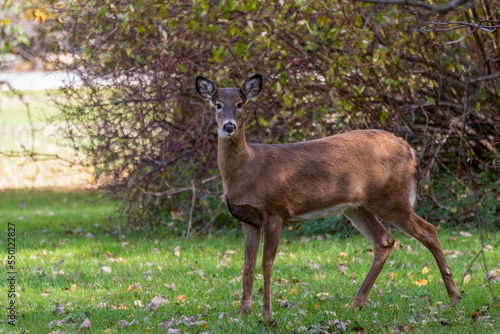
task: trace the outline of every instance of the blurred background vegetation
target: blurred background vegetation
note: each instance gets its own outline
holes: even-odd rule
[[[9,55],[21,56],[36,68],[69,71],[72,78],[53,96],[60,113],[48,121],[55,122],[64,144],[74,149],[72,164],[93,168],[93,184],[109,195],[123,200],[120,211],[132,227],[160,229],[178,235],[185,235],[189,222],[194,226],[193,234],[208,233],[236,225],[220,202],[222,189],[216,163],[216,133],[214,116],[194,94],[194,77],[200,75],[212,78],[221,86],[239,86],[244,79],[254,73],[264,74],[265,87],[261,96],[247,107],[247,139],[252,142],[274,143],[293,142],[326,136],[355,129],[376,128],[392,132],[408,141],[419,153],[422,178],[417,212],[433,223],[443,226],[473,227],[478,213],[489,228],[499,227],[500,111],[500,5],[497,0],[414,1],[382,0],[353,1],[339,0],[308,1],[300,0],[155,1],[151,0],[22,1],[4,0],[0,6],[1,66],[9,68]],[[330,219],[296,226],[298,232],[350,231],[344,219]]]

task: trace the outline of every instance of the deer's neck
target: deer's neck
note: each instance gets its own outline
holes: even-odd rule
[[[235,183],[240,178],[249,159],[250,150],[246,140],[244,131],[239,131],[235,135],[228,137],[219,134],[218,139],[218,164],[223,180],[224,193],[226,194],[230,185]]]

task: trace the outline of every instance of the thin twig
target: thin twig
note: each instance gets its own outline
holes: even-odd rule
[[[189,237],[190,232],[192,228],[192,220],[195,203],[196,197],[196,189],[195,185],[194,180],[191,180],[192,189],[191,187],[192,193],[192,201],[190,210],[188,228],[186,234],[186,239],[190,238]]]
[[[401,5],[420,8],[436,13],[445,13],[453,10],[457,8],[462,5],[472,0],[454,0],[440,6],[433,6],[427,3],[407,0],[354,0],[357,2],[361,2],[377,4],[384,5]]]

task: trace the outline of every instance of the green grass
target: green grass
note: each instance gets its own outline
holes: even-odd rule
[[[55,145],[56,141],[53,128],[47,126],[46,120],[51,117],[55,116],[58,112],[57,108],[51,103],[51,99],[58,94],[54,91],[21,91],[22,99],[17,95],[11,92],[0,91],[0,129],[4,135],[0,140],[0,151],[7,152],[19,150],[23,145],[30,150],[33,143],[34,145],[33,150],[38,151],[48,146]],[[35,133],[35,142],[32,143],[29,118],[28,113],[31,118],[31,125]]]
[[[122,229],[122,237],[117,234],[116,202],[97,202],[86,193],[58,193],[34,191],[6,191],[0,194],[0,215],[4,232],[2,247],[7,248],[7,222],[16,225],[17,312],[19,316],[15,327],[8,325],[6,315],[1,320],[0,333],[20,333],[77,332],[84,319],[89,319],[91,326],[86,332],[156,333],[162,331],[159,325],[172,320],[170,327],[191,333],[207,332],[212,333],[288,333],[313,332],[318,325],[328,332],[339,330],[338,325],[344,322],[348,333],[365,328],[368,332],[468,333],[499,332],[499,301],[493,301],[484,281],[484,271],[481,260],[474,263],[470,283],[464,286],[464,300],[458,307],[451,307],[432,255],[415,240],[392,230],[393,236],[403,246],[393,251],[369,296],[369,300],[362,310],[352,313],[349,306],[371,263],[370,245],[358,232],[349,238],[329,237],[302,239],[285,230],[273,272],[273,301],[274,321],[269,325],[259,318],[262,280],[257,278],[254,285],[253,315],[237,321],[241,289],[240,274],[243,263],[244,240],[241,233],[228,237],[221,233],[209,239],[180,240],[161,233]],[[468,238],[460,236],[457,231],[439,230],[442,247],[454,255],[448,260],[458,284],[466,267],[480,246],[477,232]],[[487,242],[494,250],[486,252],[489,269],[500,268],[500,239],[497,233],[486,233]],[[4,274],[1,304],[8,305],[6,252],[3,252]],[[149,303],[160,294],[169,301],[150,311]],[[203,322],[189,327],[184,317]],[[133,325],[120,330],[119,322],[124,320]],[[416,286],[413,281],[427,279],[428,285]],[[494,294],[499,295],[499,283],[493,283]],[[57,303],[64,308],[60,314],[55,313]],[[175,282],[176,290],[166,288]],[[421,272],[426,265],[429,273]],[[256,274],[262,274],[259,265]]]

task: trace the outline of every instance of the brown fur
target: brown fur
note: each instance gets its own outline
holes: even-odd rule
[[[198,92],[216,106],[216,117],[219,128],[218,151],[218,165],[222,175],[224,196],[232,215],[244,223],[245,237],[245,259],[243,271],[243,292],[240,315],[251,313],[252,289],[261,228],[264,228],[264,253],[262,263],[264,283],[263,317],[272,316],[270,296],[271,274],[283,224],[310,213],[337,207],[370,242],[374,250],[374,260],[367,276],[358,291],[352,304],[353,309],[363,305],[394,244],[394,240],[379,219],[399,227],[423,243],[434,255],[442,275],[451,301],[457,304],[461,298],[445,259],[434,227],[414,213],[410,200],[412,182],[417,172],[410,144],[390,133],[377,130],[358,130],[320,139],[297,143],[276,145],[248,144],[245,139],[243,110],[237,108],[238,103],[246,103],[247,97],[257,95],[263,80],[260,76],[253,76],[240,88],[224,88],[219,90],[206,79],[197,77]],[[234,122],[237,130],[229,136],[223,131],[225,122]],[[208,86],[213,94],[207,94],[202,88]]]

